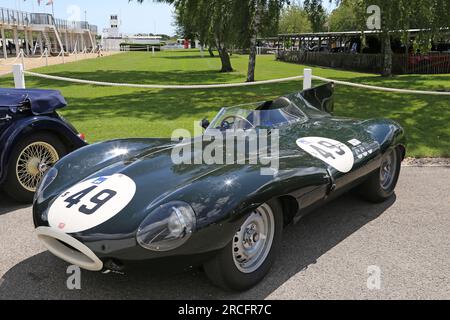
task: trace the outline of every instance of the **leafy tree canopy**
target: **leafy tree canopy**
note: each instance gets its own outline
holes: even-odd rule
[[[312,32],[312,25],[310,21],[307,13],[303,7],[301,3],[297,2],[287,6],[282,10],[280,20],[279,29],[279,33],[303,33]]]

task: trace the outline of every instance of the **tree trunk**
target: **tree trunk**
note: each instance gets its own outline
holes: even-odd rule
[[[213,50],[210,45],[208,48],[208,50],[210,57],[215,57]]]
[[[256,0],[255,5],[255,11],[253,19],[251,29],[252,27],[252,34],[250,40],[250,48],[249,61],[247,78],[247,82],[255,82],[256,57],[257,59],[257,38],[260,26],[261,16],[261,5],[260,0]]]
[[[253,46],[253,43],[250,47],[249,61],[247,78],[247,82],[254,82],[255,80],[256,59],[257,53],[256,42]]]
[[[392,57],[391,38],[390,36],[387,32],[384,36],[383,55],[383,67],[382,76],[387,77],[393,76],[392,75]]]
[[[231,63],[230,57],[227,49],[221,46],[217,46],[218,48],[219,55],[221,60],[222,66],[221,72],[232,72],[233,70]]]

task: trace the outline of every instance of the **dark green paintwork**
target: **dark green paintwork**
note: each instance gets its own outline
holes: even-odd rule
[[[48,226],[43,217],[54,199],[64,191],[85,179],[122,173],[133,179],[137,186],[137,192],[131,203],[119,214],[99,227],[72,236],[88,245],[101,259],[114,258],[124,261],[153,259],[172,256],[188,256],[207,253],[223,248],[231,239],[248,213],[270,199],[281,197],[291,205],[298,217],[315,207],[342,193],[362,180],[365,176],[379,167],[383,155],[389,148],[404,145],[404,130],[395,122],[387,120],[357,120],[338,118],[316,110],[309,106],[299,106],[309,117],[308,122],[293,124],[280,129],[280,173],[275,176],[261,176],[259,165],[173,165],[171,154],[174,143],[167,139],[133,139],[112,141],[88,146],[69,155],[56,165],[59,172],[58,177],[38,198],[34,206],[34,220],[36,226]],[[173,200],[180,200],[189,203],[197,214],[197,231],[185,245],[173,251],[164,253],[151,252],[140,247],[135,240],[137,228],[147,215],[159,205]],[[316,136],[338,140],[353,148],[347,141],[355,138],[374,149],[373,153],[356,161],[352,171],[346,174],[341,173],[303,151],[295,144],[298,138]],[[128,149],[127,155],[115,156],[113,150]]]

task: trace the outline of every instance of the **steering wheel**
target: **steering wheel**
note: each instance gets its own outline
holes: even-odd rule
[[[221,127],[224,129],[230,129],[230,121],[229,123],[228,119],[233,119],[233,122],[236,122],[237,118],[238,119],[247,123],[253,128],[255,128],[255,126],[247,119],[242,116],[237,115],[234,115],[226,117],[223,121],[222,120]]]

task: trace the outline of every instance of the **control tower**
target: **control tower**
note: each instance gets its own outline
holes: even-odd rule
[[[109,26],[110,27],[103,31],[105,31],[105,37],[110,39],[121,38],[120,32],[119,28],[120,24],[119,18],[117,14],[111,14],[110,17],[110,21]]]

